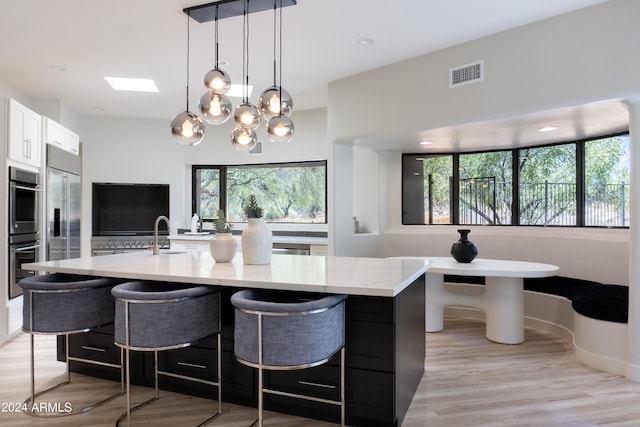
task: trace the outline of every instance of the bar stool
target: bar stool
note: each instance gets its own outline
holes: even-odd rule
[[[290,299],[290,294],[251,290],[242,290],[232,296],[231,301],[235,309],[234,350],[237,360],[241,363],[258,369],[258,426],[263,427],[263,394],[266,393],[314,401],[340,406],[341,426],[345,425],[345,305],[346,295],[331,295],[312,300]],[[340,401],[332,400],[277,390],[264,388],[263,370],[293,370],[309,368],[328,362],[340,350]]]
[[[125,368],[126,400],[126,410],[116,422],[116,426],[126,418],[131,427],[131,413],[159,399],[158,376],[161,375],[215,386],[218,390],[218,411],[198,425],[203,426],[222,413],[220,303],[220,294],[215,287],[175,283],[134,281],[121,284],[111,289],[116,302],[115,325],[115,344],[125,350],[127,363]],[[185,347],[212,334],[217,334],[217,382],[164,371],[158,370],[158,352]],[[133,408],[131,406],[130,373],[129,356],[131,351],[154,351],[154,378],[155,396]]]
[[[124,393],[122,351],[120,353],[120,364],[114,364],[70,356],[69,351],[69,335],[86,332],[93,328],[112,323],[114,319],[114,301],[110,290],[118,282],[114,279],[55,273],[25,277],[18,284],[23,290],[23,331],[30,334],[30,362],[31,394],[25,401],[25,412],[30,415],[40,417],[54,417],[71,415],[87,411],[105,403]],[[70,361],[80,362],[118,368],[121,372],[121,391],[104,399],[82,408],[54,413],[39,411],[35,399],[47,392],[70,383]],[[35,391],[35,372],[34,339],[35,334],[65,335],[66,380],[37,393]]]

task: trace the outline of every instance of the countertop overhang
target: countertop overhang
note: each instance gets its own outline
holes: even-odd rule
[[[53,273],[79,274],[141,280],[172,281],[186,283],[296,291],[389,297],[395,297],[428,270],[431,261],[427,259],[377,258],[323,256],[289,255],[273,255],[269,265],[245,265],[239,253],[231,263],[216,263],[208,251],[195,251],[185,252],[161,251],[161,255],[153,255],[148,251],[24,264],[24,268]]]
[[[298,244],[321,245],[328,245],[328,237],[302,236],[277,235],[273,235],[273,242],[276,243],[291,244],[289,243]],[[214,233],[205,234],[201,233],[189,234],[183,233],[185,234],[172,234],[168,236],[168,240],[174,240],[179,241],[183,240],[194,241],[208,241],[215,237]],[[242,236],[238,235],[233,235],[239,242]]]

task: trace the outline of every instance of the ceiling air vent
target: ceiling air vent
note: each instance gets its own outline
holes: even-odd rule
[[[250,155],[259,155],[263,153],[263,142],[261,141],[257,141],[255,146],[247,153]]]
[[[455,68],[450,69],[450,87],[455,87],[473,83],[479,82],[484,80],[484,62],[481,60],[470,64],[466,64]]]

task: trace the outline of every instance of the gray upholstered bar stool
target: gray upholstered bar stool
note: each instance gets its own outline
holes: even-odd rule
[[[113,279],[56,273],[32,276],[22,279],[19,283],[23,290],[23,331],[30,334],[30,346],[31,396],[25,400],[26,413],[33,416],[50,417],[70,415],[90,410],[124,393],[123,382],[119,392],[91,405],[65,412],[50,413],[38,411],[35,399],[47,392],[70,383],[70,361],[102,365],[121,369],[121,383],[123,378],[122,350],[120,354],[120,364],[113,364],[69,356],[69,335],[86,332],[90,329],[108,324],[114,321],[114,302],[110,289],[119,282]],[[66,380],[43,391],[35,393],[35,372],[34,339],[35,334],[65,335]]]
[[[311,300],[290,298],[291,293],[277,293],[253,290],[242,290],[232,296],[231,301],[235,308],[234,349],[237,360],[241,363],[258,369],[258,426],[263,427],[263,394],[265,393],[309,400],[340,406],[341,426],[345,426],[345,303],[346,295],[331,295]],[[340,350],[340,401],[264,388],[263,370],[292,370],[310,368],[327,362]]]
[[[126,351],[125,385],[126,383],[126,412],[117,420],[116,425],[126,418],[131,427],[131,413],[151,403],[159,398],[158,375],[162,375],[207,384],[218,388],[218,405],[217,412],[198,425],[203,426],[222,413],[220,303],[220,295],[216,287],[174,283],[135,281],[121,284],[113,288],[112,293],[116,301],[115,328],[115,343]],[[186,347],[199,340],[213,334],[217,334],[217,382],[158,370],[158,351],[168,350]],[[131,350],[138,351],[154,351],[154,378],[155,396],[133,408],[131,406],[130,374],[129,355]]]

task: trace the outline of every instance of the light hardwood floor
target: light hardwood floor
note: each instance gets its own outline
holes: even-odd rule
[[[584,367],[575,360],[570,345],[563,340],[534,330],[526,330],[524,344],[512,346],[492,343],[484,338],[484,322],[447,318],[444,332],[427,334],[426,372],[402,427],[444,426],[448,427],[469,426],[640,426],[640,384]],[[162,391],[161,401],[137,413],[133,426],[189,426],[201,422],[203,412],[211,409],[215,402]],[[12,402],[22,402],[29,392],[28,367],[28,335],[21,335],[0,348],[0,402],[4,409]],[[85,414],[51,420],[30,417],[20,413],[0,412],[0,426],[23,427],[57,426],[80,427],[111,427],[123,408],[124,398],[120,397],[102,407]],[[49,385],[63,376],[64,364],[55,361],[55,350],[51,337],[37,336],[39,386]],[[75,393],[67,392],[46,400],[63,402],[94,398],[106,388],[115,391],[119,385],[73,374]],[[225,403],[223,416],[210,424],[232,427],[248,426],[255,418],[255,410]],[[300,426],[327,427],[332,424],[268,412],[265,417],[269,426],[296,427]],[[134,400],[150,396],[150,389],[134,388]]]

